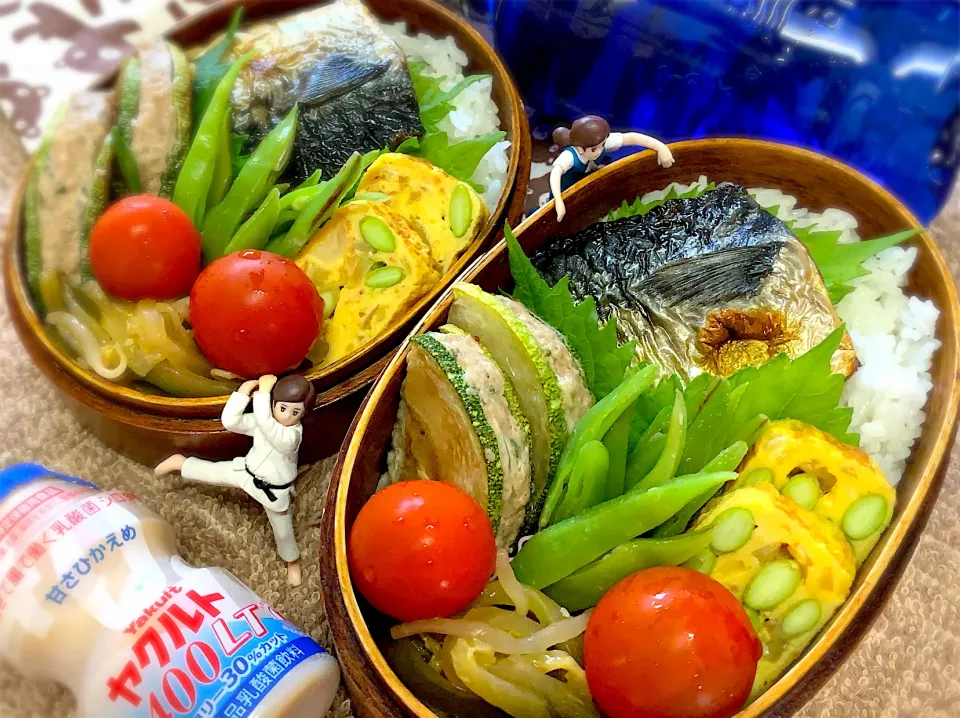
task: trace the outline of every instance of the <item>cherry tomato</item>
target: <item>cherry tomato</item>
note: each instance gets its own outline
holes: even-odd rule
[[[136,301],[142,299],[168,300],[187,296],[200,270],[201,237],[186,214],[176,205],[167,199],[150,195],[138,195],[122,199],[111,206],[95,223],[89,239],[89,257],[93,274],[106,292],[121,299]]]
[[[450,616],[465,608],[482,592],[495,567],[496,549],[493,531],[484,510],[471,496],[449,484],[428,480],[413,480],[391,485],[375,493],[359,512],[349,535],[348,556],[351,575],[359,590],[376,609],[402,621]]]
[[[316,339],[322,323],[323,301],[313,283],[293,261],[265,251],[247,249],[221,257],[205,268],[194,284],[190,297],[190,320],[197,343],[204,354],[217,367],[244,377],[258,377],[265,374],[278,374],[300,365]]]
[[[597,704],[609,718],[728,718],[742,708],[749,695],[763,648],[746,614],[734,596],[719,582],[694,570],[680,567],[662,567],[643,570],[622,580],[603,596],[590,618],[585,636],[584,657],[589,688]]]

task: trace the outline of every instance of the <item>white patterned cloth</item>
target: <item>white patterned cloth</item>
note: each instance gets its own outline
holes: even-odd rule
[[[168,29],[179,20],[213,2],[209,0],[0,0],[0,111],[4,114],[29,150],[34,150],[46,121],[57,107],[69,94],[92,84],[97,77],[113,70],[140,40],[155,37]]]

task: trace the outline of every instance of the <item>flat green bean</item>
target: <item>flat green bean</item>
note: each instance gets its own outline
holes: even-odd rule
[[[511,564],[520,583],[539,589],[557,582],[624,542],[637,537],[663,523],[695,497],[736,477],[733,472],[717,472],[680,477],[664,485],[642,492],[633,491],[595,506],[576,516],[549,527],[533,535],[522,547]]]
[[[628,461],[625,474],[625,490],[630,491],[644,477],[653,469],[662,454],[666,441],[666,436],[661,433],[655,433],[644,442],[639,442],[631,454]]]
[[[274,187],[252,216],[240,226],[227,246],[223,253],[228,254],[245,249],[262,249],[268,243],[279,212],[279,202],[280,192]]]
[[[288,163],[296,134],[298,110],[295,105],[282,121],[267,134],[244,164],[223,200],[208,213],[204,221],[202,236],[204,256],[207,262],[221,256],[246,214],[261,204]]]
[[[361,156],[355,151],[333,178],[312,188],[307,188],[296,191],[303,192],[315,190],[287,233],[275,238],[267,245],[266,250],[287,257],[294,257],[337,208],[358,179],[361,172]]]
[[[631,490],[644,491],[664,484],[674,477],[682,455],[686,433],[687,421],[686,407],[682,393],[677,390],[666,436],[666,440],[663,451],[657,462],[647,475],[636,484]]]
[[[638,571],[655,566],[677,566],[687,561],[692,557],[707,549],[711,540],[711,529],[707,529],[665,539],[641,538],[623,543],[604,555],[557,582],[543,589],[545,593],[570,611],[577,611],[594,606],[609,589],[620,580]]]
[[[611,499],[621,495],[624,491],[629,437],[630,428],[635,414],[635,408],[633,404],[621,415],[603,438],[603,443],[607,450],[609,458],[609,466],[604,495],[604,499]]]
[[[539,520],[540,528],[549,525],[551,518],[548,508],[557,505],[556,497],[564,492],[572,470],[575,458],[585,443],[594,440],[600,441],[614,423],[633,402],[657,380],[660,370],[654,365],[648,365],[625,379],[615,389],[589,409],[575,427],[562,452],[555,477],[549,491],[547,500]]]
[[[553,522],[555,523],[577,515],[603,500],[609,466],[609,455],[603,443],[595,440],[586,443],[581,449],[576,459],[566,493],[556,512]]]
[[[252,51],[238,58],[229,68],[218,84],[197,128],[196,133],[188,151],[174,189],[173,200],[190,218],[196,227],[201,227],[214,174],[217,154],[221,147],[221,135],[225,116],[230,111],[232,88],[239,73],[256,53]]]
[[[719,491],[720,487],[716,488],[697,497],[681,509],[677,514],[654,531],[653,535],[659,537],[666,537],[678,535],[684,532],[695,514]],[[737,468],[748,450],[747,443],[738,440],[723,450],[702,469],[706,472],[721,471],[732,471]]]

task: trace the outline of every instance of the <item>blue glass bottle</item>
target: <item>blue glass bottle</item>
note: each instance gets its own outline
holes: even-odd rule
[[[606,117],[615,127],[637,129],[668,140],[724,135],[769,138],[815,148],[857,167],[892,190],[926,223],[947,198],[960,157],[960,3],[954,0],[465,0],[473,17],[493,23],[496,48],[514,74],[526,102],[536,112],[567,121],[588,112]]]

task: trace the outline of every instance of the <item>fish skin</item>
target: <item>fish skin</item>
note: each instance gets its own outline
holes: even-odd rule
[[[730,340],[751,341],[726,354],[729,361],[735,352],[742,363],[752,351],[755,364],[759,353],[801,355],[841,324],[810,254],[782,221],[760,208],[743,187],[727,182],[699,197],[669,200],[646,214],[597,223],[577,233],[554,240],[535,253],[531,262],[551,285],[567,275],[574,299],[594,296],[601,318],[617,317],[622,339],[636,339],[641,359],[657,363],[687,380],[704,370],[725,374],[715,355],[717,331],[730,333]],[[851,339],[846,335],[834,359],[834,369],[848,375],[857,367]],[[764,329],[762,335],[741,334],[745,325]],[[739,312],[748,321],[733,321]]]
[[[299,102],[301,106],[292,156],[281,181],[299,184],[319,168],[325,177],[333,176],[353,152],[365,152],[386,147],[394,148],[407,138],[424,135],[418,105],[404,54],[382,29],[367,8],[359,0],[337,0],[331,4],[251,25],[239,31],[228,55],[232,59],[252,49],[258,54],[242,71],[233,90],[233,131],[246,135],[248,152]]]

